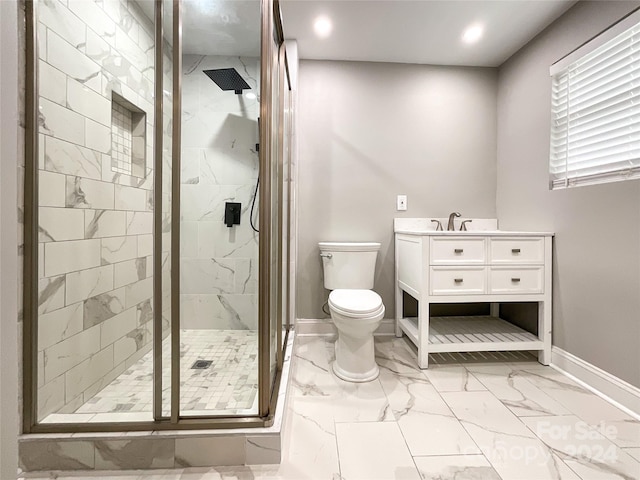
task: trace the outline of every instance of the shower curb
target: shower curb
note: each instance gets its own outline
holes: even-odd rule
[[[287,406],[287,394],[291,379],[295,333],[290,330],[287,344],[273,425],[269,427],[233,429],[141,431],[127,432],[26,434],[19,437],[19,461],[22,472],[64,471],[90,471],[152,469],[279,464],[281,460],[282,442]]]

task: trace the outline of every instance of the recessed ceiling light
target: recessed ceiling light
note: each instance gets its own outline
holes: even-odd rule
[[[247,92],[244,97],[250,100],[253,100],[257,98],[255,93],[251,92]]]
[[[316,18],[314,22],[314,29],[317,35],[322,38],[328,37],[331,33],[332,29],[332,22],[327,16],[321,16]]]
[[[464,42],[470,44],[475,43],[482,37],[483,33],[483,27],[477,24],[469,27],[464,31],[462,38]]]

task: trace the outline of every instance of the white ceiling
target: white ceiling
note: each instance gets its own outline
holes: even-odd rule
[[[419,0],[351,0],[329,1],[307,0],[280,0],[285,37],[297,40],[300,59],[352,60],[363,61],[496,67],[500,65],[574,4],[577,0],[503,0],[499,1]],[[461,40],[462,33],[470,24],[479,23],[484,24],[484,37],[475,45],[466,45]],[[320,38],[314,33],[313,22],[318,15],[325,15],[333,21],[333,32],[328,38]]]
[[[297,40],[301,59],[317,59],[432,64],[437,65],[498,66],[574,4],[576,0],[332,0],[280,0],[285,38]],[[183,0],[183,53],[190,54],[240,56],[260,56],[260,0]],[[473,23],[483,24],[485,32],[483,38],[475,45],[466,45],[460,40],[463,30]],[[332,19],[333,33],[327,38],[320,38],[314,33],[313,22],[320,14]],[[172,14],[169,1],[165,0],[165,31],[170,33]],[[138,4],[151,19],[154,1],[138,0]]]

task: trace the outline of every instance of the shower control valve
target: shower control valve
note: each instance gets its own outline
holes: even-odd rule
[[[225,210],[224,221],[227,227],[231,227],[234,225],[240,225],[241,209],[241,203],[237,202],[225,202]]]

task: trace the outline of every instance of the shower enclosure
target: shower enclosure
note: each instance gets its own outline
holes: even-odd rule
[[[24,433],[111,431],[268,426],[273,418],[289,325],[291,220],[291,138],[294,123],[287,58],[277,0],[35,0],[26,2],[26,41],[24,259],[23,429]]]

